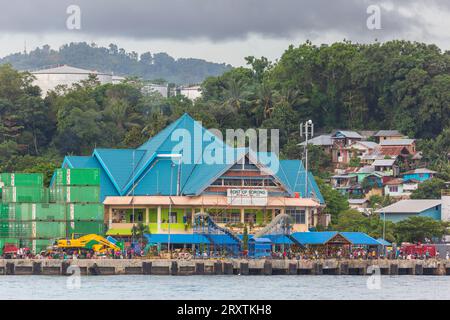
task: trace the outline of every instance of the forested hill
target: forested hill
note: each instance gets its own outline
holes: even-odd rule
[[[63,46],[58,50],[53,50],[47,44],[28,53],[18,53],[12,54],[0,59],[0,64],[5,63],[9,63],[19,70],[28,70],[60,64],[65,64],[77,67],[108,72],[112,72],[117,75],[130,76],[137,76],[149,80],[161,79],[178,84],[192,84],[199,83],[210,76],[217,76],[232,68],[230,65],[215,63],[199,59],[189,58],[185,58],[175,59],[166,53],[163,52],[157,53],[146,52],[140,55],[134,51],[128,52],[114,44],[110,44],[108,48],[98,46],[83,42],[79,43],[71,43]]]

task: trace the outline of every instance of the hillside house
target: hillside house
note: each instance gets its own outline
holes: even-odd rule
[[[402,134],[397,130],[380,130],[373,136],[377,139],[378,143],[380,143],[383,141],[390,140],[401,139],[405,137],[403,134]]]

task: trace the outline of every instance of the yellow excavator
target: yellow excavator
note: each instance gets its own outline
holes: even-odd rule
[[[61,249],[87,249],[92,250],[97,253],[104,253],[108,251],[108,250],[121,251],[121,248],[114,243],[103,237],[95,234],[89,234],[75,239],[73,235],[71,239],[67,240],[68,239],[58,240],[57,243],[57,247]]]

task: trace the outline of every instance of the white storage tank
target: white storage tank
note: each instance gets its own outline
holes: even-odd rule
[[[59,85],[66,85],[69,87],[78,82],[88,79],[90,74],[95,74],[98,80],[101,84],[112,83],[113,79],[113,75],[108,73],[104,73],[93,70],[87,70],[65,65],[52,68],[33,71],[31,73],[36,79],[34,82],[34,84],[40,87],[42,92],[42,96],[46,95],[48,91],[55,89]]]

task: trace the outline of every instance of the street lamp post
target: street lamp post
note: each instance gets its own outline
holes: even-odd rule
[[[311,119],[303,123],[300,124],[300,137],[305,137],[305,198],[309,196],[308,189],[308,141],[309,137],[313,138],[314,132],[314,125]]]

